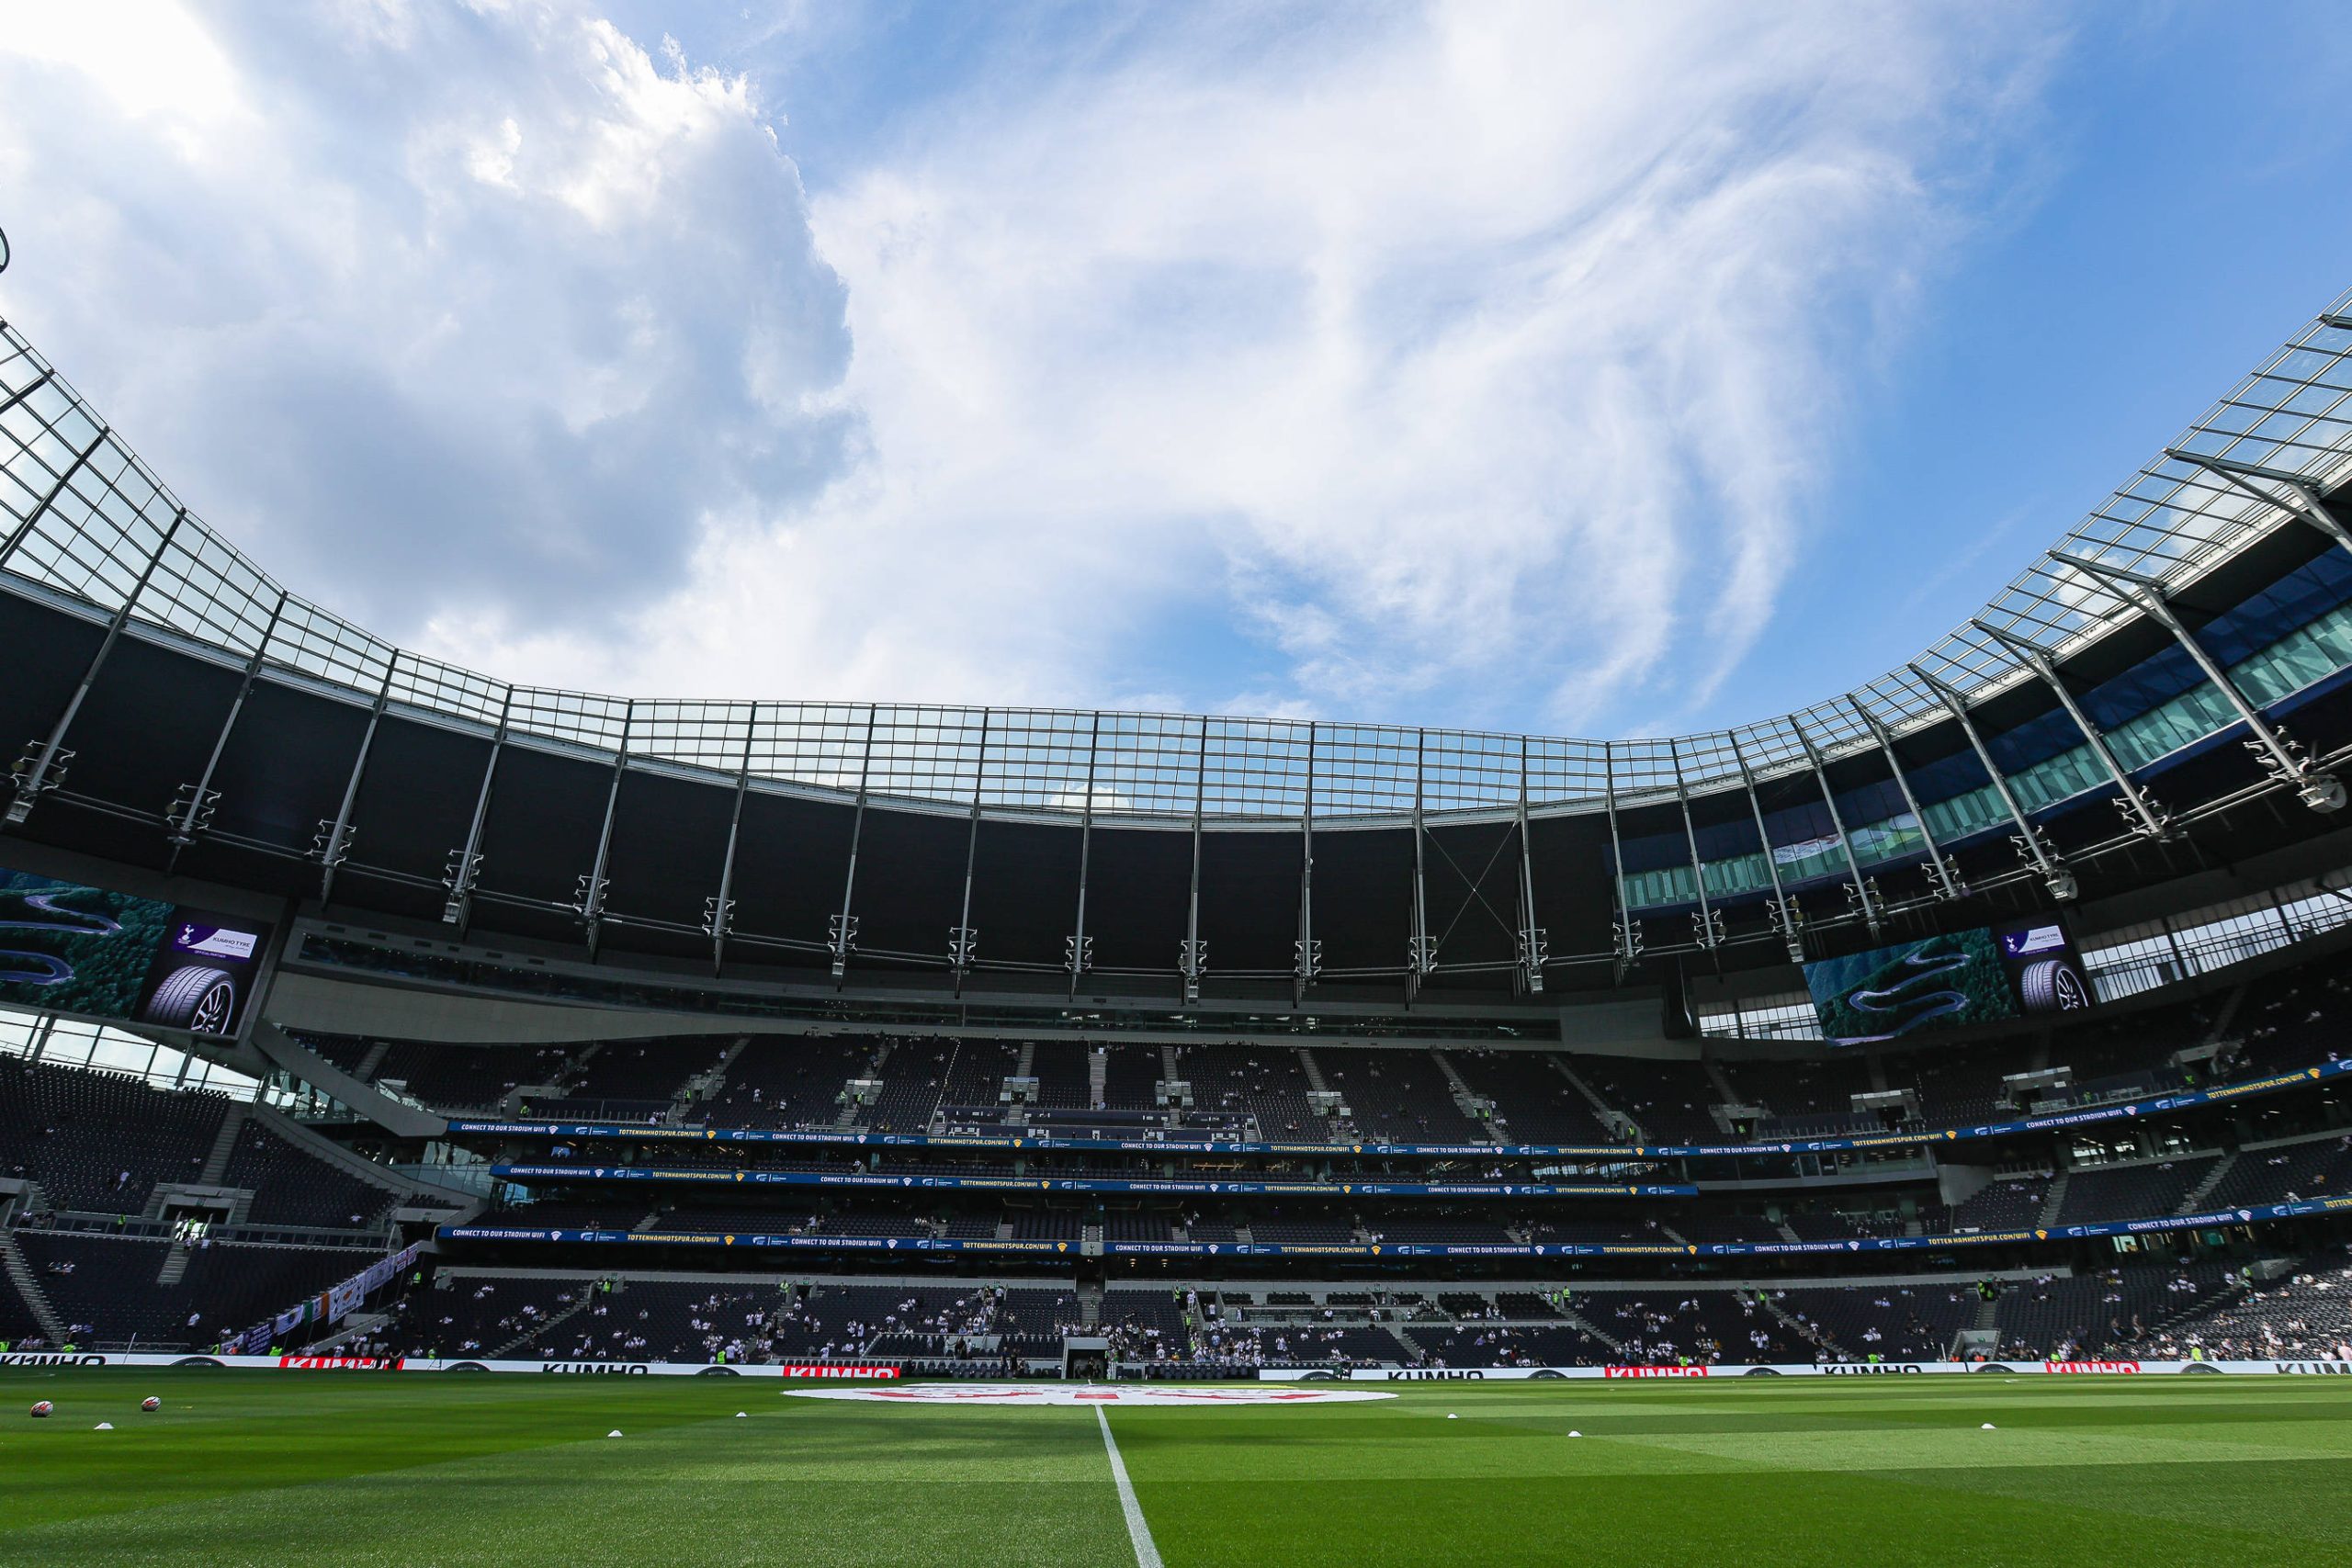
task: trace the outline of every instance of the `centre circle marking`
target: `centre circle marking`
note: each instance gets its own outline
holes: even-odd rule
[[[1238,1406],[1286,1407],[1394,1399],[1393,1392],[1285,1387],[1110,1387],[1001,1384],[919,1384],[889,1388],[792,1388],[782,1391],[789,1396],[908,1405],[1081,1406],[1229,1408]]]

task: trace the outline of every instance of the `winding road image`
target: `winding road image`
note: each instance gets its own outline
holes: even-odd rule
[[[49,920],[0,919],[0,933],[11,930],[33,930],[77,935],[111,936],[120,932],[121,923],[109,916],[58,907],[52,894],[34,894],[24,897],[25,906],[54,918]],[[76,973],[71,964],[52,954],[0,947],[0,983],[20,983],[48,987],[72,980]]]
[[[1963,951],[1929,952],[1922,950],[1904,955],[1895,964],[1907,972],[1894,983],[1873,989],[1861,987],[1847,994],[1845,1001],[1859,1012],[1899,1020],[1888,1032],[1892,1036],[1969,1007],[1972,998],[1964,992],[1946,987],[1932,988],[1933,983],[1966,968],[1973,961],[1973,955]]]

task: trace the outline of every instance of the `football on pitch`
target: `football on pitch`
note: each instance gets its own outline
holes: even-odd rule
[[[152,1413],[160,1410],[163,1402],[157,1396],[149,1396],[142,1400],[141,1406],[141,1410]]]
[[[32,1417],[38,1418],[48,1417],[52,1412],[53,1406],[51,1401],[42,1400],[34,1403],[30,1407],[29,1413]]]

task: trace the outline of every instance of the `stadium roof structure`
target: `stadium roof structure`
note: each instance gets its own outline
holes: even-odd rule
[[[1639,916],[1689,910],[1698,949],[1736,938],[1721,915],[1749,901],[1763,911],[1751,932],[1798,950],[1798,888],[1842,880],[1848,907],[1812,917],[1867,923],[1993,882],[2035,884],[2068,898],[2086,847],[2167,841],[2186,818],[2264,793],[2290,792],[2324,812],[2343,803],[2332,757],[2284,733],[2276,715],[2326,692],[2352,661],[2352,644],[2328,617],[2352,603],[2352,513],[2330,500],[2352,477],[2352,317],[2347,298],[2313,319],[1953,631],[1902,667],[1802,710],[1720,731],[1613,741],[1298,719],[780,700],[635,699],[511,684],[394,645],[285,588],[190,512],[12,325],[0,333],[0,590],[105,629],[71,696],[27,708],[32,738],[13,775],[12,826],[59,786],[90,722],[82,707],[119,644],[140,640],[243,676],[204,770],[183,778],[171,812],[132,801],[182,848],[208,827],[229,731],[257,682],[297,688],[368,716],[340,810],[319,822],[322,900],[349,846],[353,804],[378,723],[395,717],[487,739],[492,750],[538,748],[611,770],[602,837],[573,902],[594,946],[622,774],[665,774],[733,791],[759,795],[969,819],[1101,828],[1191,829],[1195,911],[1204,832],[1286,830],[1304,837],[1295,873],[1306,883],[1318,829],[1408,829],[1413,843],[1413,935],[1398,972],[1429,975],[1433,919],[1419,908],[1425,833],[1499,823],[1516,830],[1515,953],[1492,965],[1540,982],[1546,961],[1532,824],[1578,817],[1606,825],[1597,861],[1619,970],[1645,949]],[[2178,815],[2157,804],[2145,781],[2229,734],[2244,739],[2257,767],[2198,784]],[[2127,831],[2053,840],[2048,819],[2086,798],[2115,801]],[[447,878],[458,911],[483,848],[481,807]],[[2066,743],[2026,759],[2010,739],[2046,718],[2064,728]],[[1901,861],[1923,871],[1913,892],[1881,892],[1872,867]],[[710,902],[723,935],[736,855],[731,845]],[[943,960],[960,972],[971,955],[968,850],[961,954],[951,941]],[[1296,967],[1302,985],[1317,973],[1304,913]],[[2014,843],[1963,867],[1965,842]],[[1197,936],[1187,936],[1180,968],[1198,978]],[[2102,680],[2140,693],[2098,698]]]

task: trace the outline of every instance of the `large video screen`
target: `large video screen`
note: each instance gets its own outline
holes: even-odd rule
[[[268,946],[269,926],[104,889],[0,868],[0,1001],[40,1010],[221,1035],[235,1034],[254,990]]]
[[[1972,929],[1809,964],[1804,968],[1807,987],[1826,1038],[1837,1043],[1854,1044],[1889,1040],[1921,1031],[1957,1028],[2018,1018],[2010,976],[1992,931]]]
[[[2063,922],[2055,915],[2011,921],[1994,929],[2022,1015],[2036,1016],[2081,1010],[2091,1007],[2093,998],[2079,956]]]

